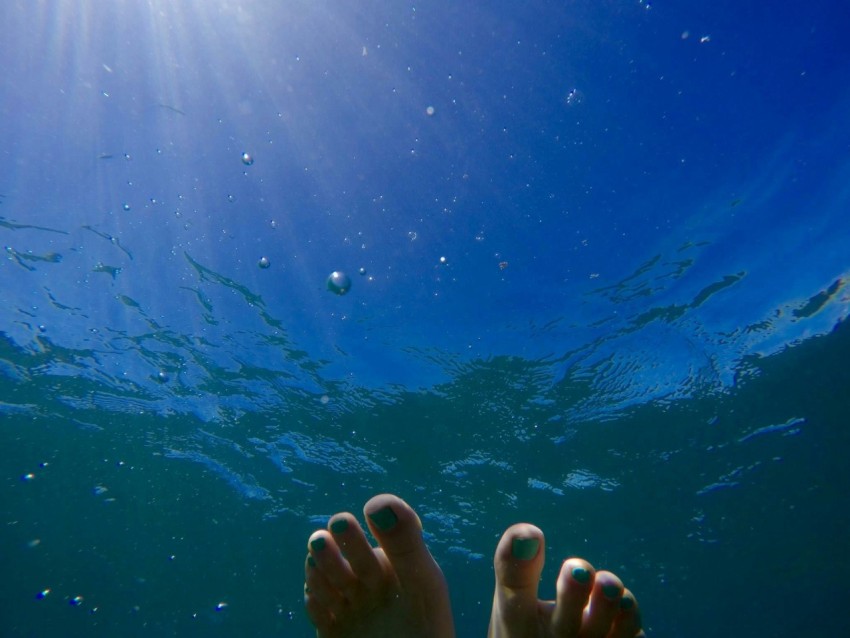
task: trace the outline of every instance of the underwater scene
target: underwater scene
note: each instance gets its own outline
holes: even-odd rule
[[[397,493],[419,512],[427,544],[446,577],[458,637],[486,636],[494,588],[493,550],[512,523],[532,522],[547,534],[540,597],[553,598],[561,561],[575,555],[616,573],[638,599],[647,637],[850,636],[843,604],[850,572],[850,82],[850,15],[840,1],[679,3],[644,0],[396,3],[289,0],[115,0],[4,0],[0,44],[0,513],[0,636],[315,636],[304,606],[306,539],[338,511],[356,514],[375,493]]]

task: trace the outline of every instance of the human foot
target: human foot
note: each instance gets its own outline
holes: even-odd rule
[[[494,559],[496,584],[488,638],[640,638],[645,636],[641,628],[638,606],[632,594],[613,573],[595,570],[588,562],[578,558],[570,558],[563,563],[557,582],[556,601],[538,600],[538,585],[545,558],[545,541],[541,529],[529,524],[517,524],[509,528],[503,535],[497,547]]]
[[[308,615],[317,629],[318,638],[454,638],[455,634],[447,587],[442,573],[424,543],[421,522],[411,507],[395,495],[383,494],[368,500],[363,509],[370,530],[380,545],[373,549],[356,518],[348,512],[335,514],[329,521],[327,530],[316,530],[308,540],[309,553],[305,565],[305,604]]]

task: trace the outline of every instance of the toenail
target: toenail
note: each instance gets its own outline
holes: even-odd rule
[[[312,550],[316,552],[320,551],[324,549],[326,545],[326,539],[323,537],[317,537],[310,542],[310,546]]]
[[[313,568],[316,567],[316,562],[312,555],[308,555],[307,560],[308,565]]]
[[[535,538],[515,538],[512,542],[512,547],[511,549],[513,557],[522,560],[529,560],[535,557],[537,554],[539,546],[539,539]]]
[[[602,585],[602,591],[605,596],[610,599],[613,600],[617,598],[621,595],[620,587],[615,584]]]
[[[635,603],[634,599],[629,596],[624,596],[620,602],[620,608],[623,610],[629,610],[633,608]]]
[[[373,513],[368,515],[370,520],[382,531],[386,531],[394,527],[398,520],[397,516],[389,506],[387,506]]]
[[[572,577],[578,582],[583,584],[587,584],[590,580],[591,576],[590,571],[583,567],[574,567],[571,572]]]
[[[348,529],[349,523],[345,518],[341,518],[336,520],[331,523],[330,528],[333,533],[338,534],[344,533]]]

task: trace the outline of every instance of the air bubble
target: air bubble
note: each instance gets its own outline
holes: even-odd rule
[[[343,295],[347,293],[351,286],[351,281],[347,274],[341,271],[334,271],[329,275],[327,282],[327,289],[332,292],[338,295]]]

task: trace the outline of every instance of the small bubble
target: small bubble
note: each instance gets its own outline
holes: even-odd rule
[[[228,195],[227,198],[228,202],[232,203],[235,201],[235,197],[231,194],[232,195]]]
[[[322,397],[320,397],[320,402],[324,405],[326,405],[330,400],[331,399],[327,396],[329,395],[322,395]]]
[[[51,589],[47,588],[36,594],[36,598],[39,599],[43,599],[47,597],[51,592]]]
[[[124,203],[122,207],[124,211],[129,211],[131,210],[131,206],[127,203]]]
[[[27,482],[31,481],[35,479],[35,474],[31,473],[27,473],[23,475],[22,474],[21,480]]]
[[[433,116],[435,112],[435,108],[432,106],[428,106],[425,110],[426,114],[429,116]]]
[[[365,267],[360,267],[358,273],[362,276],[366,275],[367,271]]]
[[[157,373],[157,380],[162,383],[167,383],[170,379],[170,377],[167,371],[162,370]]]
[[[241,159],[242,163],[248,166],[252,165],[254,163],[254,159],[249,153],[245,152],[241,155]]]
[[[224,602],[219,602],[215,607],[216,611],[221,611],[228,607],[228,603]]]
[[[83,602],[83,597],[78,595],[74,597],[69,600],[69,604],[73,606],[80,606]]]
[[[439,259],[440,263],[442,264],[446,264],[447,262],[447,260],[445,256],[441,256]]]
[[[264,256],[260,258],[258,262],[258,266],[262,269],[266,269],[270,267],[270,262],[268,258]]]
[[[579,104],[584,101],[584,96],[583,92],[576,88],[572,88],[568,93],[565,99],[567,106],[574,106]]]

